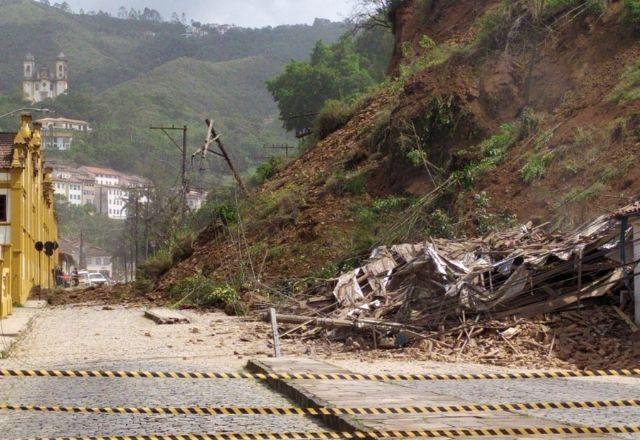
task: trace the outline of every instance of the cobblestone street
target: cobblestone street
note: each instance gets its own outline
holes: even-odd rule
[[[121,370],[238,371],[246,364],[243,354],[264,356],[268,347],[261,342],[242,345],[236,332],[241,325],[252,329],[253,324],[230,319],[222,314],[205,314],[185,313],[192,319],[192,324],[159,326],[144,318],[140,309],[117,308],[110,310],[97,306],[54,308],[44,311],[24,340],[19,343],[8,359],[0,360],[0,368],[113,369]],[[0,378],[0,401],[23,404],[78,406],[292,406],[290,402],[259,382],[244,380],[103,379],[41,378]],[[323,430],[327,429],[308,418],[295,416],[196,416],[79,414],[0,411],[0,439],[93,435],[176,434],[228,431],[274,431]]]
[[[8,358],[0,361],[0,368],[27,369],[85,369],[234,372],[243,370],[249,358],[265,358],[269,352],[269,333],[265,325],[215,313],[205,314],[184,312],[191,320],[190,324],[159,326],[144,317],[141,309],[97,306],[68,306],[45,309]],[[110,407],[127,406],[255,406],[286,407],[294,404],[261,382],[249,380],[208,380],[73,378],[0,378],[0,402],[15,404]],[[0,439],[10,439],[72,436],[174,434],[232,431],[236,432],[321,431],[330,429],[315,419],[296,416],[199,416],[79,414],[0,411]],[[631,399],[640,396],[640,380],[636,378],[593,378],[585,379],[444,381],[440,382],[397,382],[393,397],[412,396],[414,404],[422,404],[435,396],[441,401],[487,403]],[[534,419],[523,419],[530,427],[546,420],[580,426],[631,425],[640,423],[640,408],[633,407],[595,410],[568,410],[526,411]],[[362,373],[473,373],[506,371],[502,368],[463,364],[450,365],[432,362],[384,361],[360,362],[342,359],[333,363],[351,371]],[[346,399],[354,406],[385,406],[380,401],[367,401],[366,384],[349,383]],[[331,397],[340,383],[317,383]],[[391,415],[382,424],[403,423]],[[640,435],[618,437],[640,439]]]

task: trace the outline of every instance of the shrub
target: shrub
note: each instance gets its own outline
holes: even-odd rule
[[[464,168],[453,173],[455,179],[465,188],[470,188],[474,185],[477,178],[503,161],[509,149],[516,143],[520,136],[522,124],[516,123],[505,123],[500,128],[498,132],[481,143],[479,147],[481,155],[480,159],[465,165]]]
[[[640,31],[640,0],[624,0],[624,5],[623,14],[624,20],[632,29],[636,31]]]
[[[354,109],[349,105],[342,101],[334,100],[327,100],[314,123],[316,136],[320,139],[324,139],[332,133],[341,128],[353,117]]]
[[[223,285],[215,285],[213,281],[201,274],[197,274],[192,276],[185,278],[172,285],[169,290],[169,294],[172,299],[176,299],[182,304],[189,304],[197,306],[220,306],[224,307],[238,302],[239,298],[237,291],[231,286],[227,284]]]
[[[395,196],[390,196],[383,199],[378,199],[373,202],[373,210],[377,213],[381,213],[397,211],[401,210],[411,205],[412,201],[410,198]]]
[[[151,256],[146,262],[139,266],[137,278],[145,278],[156,281],[170,269],[173,263],[171,254],[168,249],[161,249]]]
[[[411,164],[416,167],[423,166],[425,163],[426,158],[426,154],[423,150],[419,149],[412,149],[407,152],[406,157]]]
[[[452,238],[454,235],[454,228],[453,223],[450,216],[444,211],[440,209],[437,209],[431,213],[429,217],[429,234],[433,236],[441,237],[446,238]]]
[[[345,182],[343,187],[345,192],[355,195],[360,195],[365,192],[366,184],[365,179],[363,174],[358,174],[349,179]]]
[[[547,152],[545,153],[533,153],[528,155],[527,160],[521,171],[522,178],[525,182],[529,183],[535,180],[543,178],[546,173],[546,168],[553,158],[554,156],[552,152]]]
[[[179,230],[171,238],[171,245],[170,245],[172,261],[176,264],[189,258],[194,253],[194,232],[190,230]]]
[[[283,163],[283,158],[279,157],[271,157],[266,161],[259,165],[250,180],[252,185],[257,186],[272,178],[276,175]]]

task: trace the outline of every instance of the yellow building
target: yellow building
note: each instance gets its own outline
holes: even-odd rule
[[[55,280],[53,269],[57,266],[57,224],[54,211],[54,195],[52,180],[52,169],[44,169],[41,147],[41,125],[36,123],[31,128],[31,115],[22,115],[20,130],[16,133],[0,133],[0,318],[12,313],[12,305],[23,305],[34,289],[53,287]]]

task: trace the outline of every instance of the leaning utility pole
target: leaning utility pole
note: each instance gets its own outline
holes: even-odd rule
[[[220,136],[215,129],[213,120],[207,119],[205,121],[207,128],[207,132],[204,144],[192,155],[192,161],[195,156],[200,155],[203,159],[206,158],[207,153],[210,152],[224,159],[243,194],[243,195],[247,195],[248,191],[240,175],[227,152],[225,147],[220,138]],[[210,150],[209,148],[214,142],[218,145],[219,152]]]
[[[183,127],[176,127],[173,125],[169,127],[160,126],[156,127],[150,127],[151,130],[160,130],[167,136],[180,152],[182,161],[181,172],[181,194],[180,194],[183,206],[187,206],[187,200],[188,186],[186,162],[187,164],[187,136],[188,128],[185,124]],[[182,131],[182,146],[180,146],[170,133],[170,131]],[[184,208],[181,212],[181,216],[184,216]]]

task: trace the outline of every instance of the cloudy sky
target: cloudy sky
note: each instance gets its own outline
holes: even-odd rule
[[[173,0],[66,0],[76,12],[81,8],[88,10],[101,10],[116,12],[120,6],[139,8],[149,7],[158,10],[166,18],[170,17],[172,12],[185,13],[189,19],[207,23],[232,24],[249,27],[260,27],[270,25],[302,23],[310,23],[317,17],[341,20],[347,17],[353,8],[353,0],[183,0],[179,1]]]

